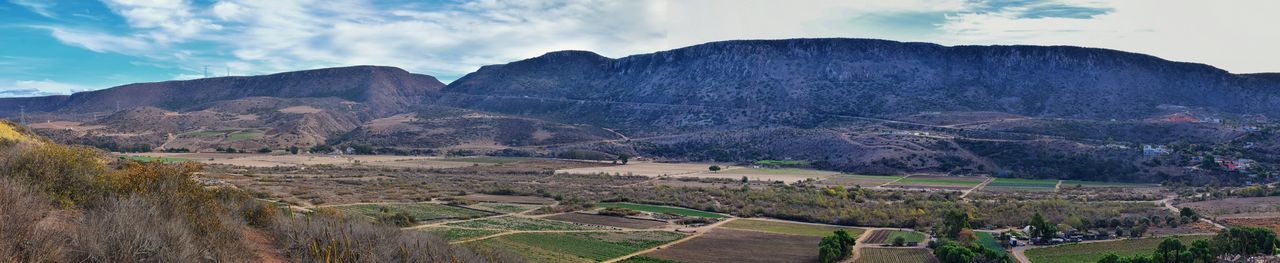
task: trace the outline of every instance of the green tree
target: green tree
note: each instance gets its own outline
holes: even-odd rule
[[[269,153],[273,151],[268,147],[264,147],[256,151],[259,153]]]
[[[721,170],[722,168],[720,166],[716,165],[712,165],[707,169],[712,172],[717,172]]]
[[[620,154],[617,159],[620,163],[624,165],[628,164],[629,160],[631,157],[630,155],[626,154]]]
[[[1190,253],[1194,261],[1209,263],[1215,262],[1215,255],[1214,257],[1212,246],[1209,241],[1205,240],[1194,240],[1188,250]]]
[[[1056,225],[1047,222],[1041,214],[1038,212],[1033,215],[1030,225],[1032,227],[1031,234],[1030,232],[1032,238],[1044,240],[1055,238],[1057,235],[1057,229]]]
[[[935,256],[943,263],[971,263],[977,255],[971,250],[953,241],[945,240],[934,250]]]
[[[1178,256],[1186,250],[1186,246],[1176,239],[1170,238],[1166,238],[1159,243],[1156,251],[1155,252],[1155,256],[1160,262],[1171,263],[1180,263],[1180,257]]]
[[[837,262],[841,259],[839,255],[840,254],[839,241],[833,236],[827,236],[822,239],[819,245],[819,262],[824,263],[828,263]]]
[[[960,232],[964,229],[971,228],[969,215],[963,211],[956,209],[958,210],[952,210],[947,212],[943,225],[943,233],[946,238],[957,239]]]
[[[1196,212],[1192,209],[1188,207],[1184,207],[1180,209],[1179,214],[1181,217],[1190,218],[1193,220],[1198,220],[1199,216],[1197,212]]]

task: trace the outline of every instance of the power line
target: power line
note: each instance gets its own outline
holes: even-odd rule
[[[21,125],[26,126],[27,124],[25,116],[25,105],[19,105],[20,111],[20,121]]]

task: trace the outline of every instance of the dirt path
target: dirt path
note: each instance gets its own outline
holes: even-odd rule
[[[1058,180],[1057,184],[1055,184],[1055,189],[1054,191],[1055,193],[1060,192],[1061,187],[1064,180]]]
[[[258,258],[258,262],[271,263],[283,263],[288,262],[283,256],[280,250],[276,247],[273,239],[268,235],[262,232],[262,230],[251,228],[246,228],[242,231],[242,235],[244,241]]]
[[[1015,262],[1024,263],[1029,263],[1031,262],[1027,256],[1026,257],[1025,252],[1029,247],[1027,246],[1018,246],[1020,247],[1015,247],[1011,249],[1012,254]]]
[[[994,177],[989,177],[981,183],[974,187],[968,190],[964,191],[962,195],[959,198],[963,200],[966,199],[968,195],[982,188],[983,188],[995,179]]]
[[[1170,195],[1165,198],[1155,202],[1162,203],[1164,207],[1176,215],[1180,213],[1180,209],[1174,206],[1172,201],[1176,199],[1176,196]],[[1210,224],[1214,226],[1215,228],[1220,230],[1227,229],[1227,227],[1202,216],[1199,220]]]
[[[604,263],[611,263],[620,261],[632,257],[658,250],[664,247],[669,247],[698,237],[722,225],[731,221],[736,220],[736,218],[729,218],[710,225],[704,226],[705,230],[697,231],[696,233],[677,240],[648,249],[642,250],[616,258],[602,261]]]

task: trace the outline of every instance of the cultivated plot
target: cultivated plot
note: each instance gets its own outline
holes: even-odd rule
[[[640,229],[660,228],[669,224],[663,221],[631,218],[615,216],[610,216],[593,214],[577,213],[565,213],[546,217],[548,219],[585,224],[607,226],[623,228]]]
[[[722,178],[738,180],[745,177],[753,181],[779,181],[789,183],[811,179],[818,180],[834,176],[839,174],[839,172],[805,169],[793,168],[736,168],[713,172],[707,171],[691,174],[677,175],[672,177]]]
[[[853,262],[860,263],[933,263],[940,262],[932,254],[929,250],[924,249],[900,248],[862,248],[859,252],[859,258]]]
[[[856,185],[863,187],[873,187],[882,185],[902,178],[905,176],[891,176],[869,175],[862,175],[840,174],[832,176],[826,178],[822,183],[830,185],[842,185],[847,187]]]
[[[465,219],[493,215],[493,213],[471,209],[446,205],[427,203],[405,203],[403,204],[365,204],[334,206],[333,208],[337,209],[345,214],[356,216],[362,216],[375,219],[385,216],[393,215],[401,213],[405,213],[412,217],[417,221],[425,221],[445,219]]]
[[[902,237],[904,242],[922,242],[924,238],[924,235],[918,232],[902,230],[873,230],[864,241],[866,244],[872,244],[891,245],[898,237]]]
[[[947,189],[950,190],[965,190],[970,189],[980,184],[987,178],[974,176],[970,177],[950,176],[924,175],[912,175],[897,181],[886,186],[886,187],[909,188]]]
[[[1156,184],[1123,183],[1113,182],[1087,181],[1073,180],[1062,180],[1062,187],[1077,187],[1075,186],[1090,188],[1149,188],[1160,187],[1160,185]]]
[[[817,262],[817,246],[822,238],[812,236],[781,234],[723,228],[716,228],[698,237],[677,244],[644,254],[644,256],[689,263],[714,262],[742,262],[746,263],[793,262]]]
[[[427,228],[422,228],[417,230],[423,231],[445,239],[452,242],[473,239],[481,237],[488,236],[500,233],[507,232],[502,230],[474,229],[467,229],[447,227],[431,227]]]
[[[642,163],[632,163],[624,165],[617,165],[568,169],[555,171],[559,173],[584,174],[597,174],[601,173],[610,174],[619,174],[626,175],[628,174],[653,177],[664,175],[674,176],[706,172],[709,172],[709,167],[716,164],[726,170],[737,168],[737,167],[722,164],[700,163],[667,163],[645,162]]]
[[[552,204],[556,201],[550,198],[531,196],[496,195],[482,194],[470,194],[457,198],[468,200],[482,202],[507,203],[545,205]]]
[[[468,246],[479,248],[504,250],[513,252],[522,256],[532,262],[596,262],[612,259],[654,247],[682,238],[684,234],[662,231],[645,231],[643,232],[585,232],[563,233],[518,233],[465,243]]]
[[[720,227],[726,228],[767,232],[773,233],[821,237],[829,236],[836,230],[843,229],[847,231],[856,238],[864,232],[864,229],[811,224],[782,222],[767,220],[743,219],[738,219],[724,224]]]
[[[612,203],[602,203],[596,204],[596,207],[608,208],[611,207],[626,208],[634,210],[654,213],[673,214],[683,216],[687,216],[711,218],[725,218],[724,215],[708,212],[684,208],[664,206],[639,204],[620,202],[616,202]]]
[[[996,178],[981,189],[984,191],[1055,191],[1058,184],[1058,180],[1032,179],[1010,178]]]
[[[505,214],[516,213],[527,211],[543,207],[542,205],[512,203],[482,202],[483,203],[479,203],[466,206],[473,209],[486,211]]]
[[[1156,238],[1132,239],[1090,243],[1069,244],[1050,247],[1029,249],[1025,252],[1028,258],[1034,263],[1063,263],[1086,262],[1096,262],[1109,253],[1114,253],[1122,257],[1152,253],[1165,237],[1154,237]],[[1184,244],[1189,244],[1195,240],[1212,238],[1210,235],[1175,236]]]
[[[459,222],[448,223],[446,226],[463,228],[484,229],[512,230],[529,231],[568,230],[599,230],[608,229],[607,227],[595,225],[531,218],[511,216],[502,216],[490,218]]]

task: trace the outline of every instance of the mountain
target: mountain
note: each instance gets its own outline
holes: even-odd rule
[[[937,111],[996,111],[1028,116],[1103,119],[1131,119],[1149,117],[1162,105],[1214,108],[1223,112],[1280,114],[1280,85],[1260,77],[1238,76],[1207,65],[1167,61],[1153,56],[1102,49],[1061,46],[954,46],[861,39],[795,39],[787,40],[751,40],[716,42],[660,52],[613,59],[583,51],[563,51],[502,65],[487,66],[448,85],[444,90],[454,105],[499,109],[497,97],[510,97],[510,101],[525,104],[532,99],[635,103],[863,116],[888,116]],[[477,95],[490,98],[482,101],[476,100]]]
[[[0,115],[12,115],[18,112],[20,106],[26,106],[28,111],[43,112],[102,112],[131,107],[148,106],[172,110],[185,110],[216,102],[251,97],[296,98],[317,98],[332,97],[368,105],[376,112],[383,113],[416,104],[425,96],[439,91],[444,84],[429,75],[413,74],[398,68],[377,66],[355,66],[290,72],[260,76],[236,77],[220,77],[191,80],[131,84],[95,91],[77,93],[66,96],[53,96],[30,98],[0,98]]]

